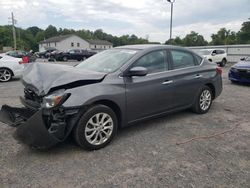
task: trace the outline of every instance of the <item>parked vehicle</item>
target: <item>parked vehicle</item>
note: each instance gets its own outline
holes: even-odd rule
[[[57,50],[56,48],[51,48],[53,47],[46,49],[46,50],[41,52],[37,52],[36,55],[38,58],[43,58],[41,59],[48,58],[50,55],[50,53]]]
[[[12,51],[9,51],[4,54],[15,58],[21,58],[26,61],[28,62],[26,63],[30,62],[34,62],[36,60],[36,56],[31,52],[27,52],[22,50],[16,50]]]
[[[228,74],[229,80],[233,81],[231,82],[249,83],[250,83],[250,56],[249,56],[245,58],[242,58],[240,62],[237,63],[231,67]]]
[[[101,148],[107,145],[113,138],[117,131],[118,127],[123,127],[144,120],[159,116],[167,113],[184,109],[191,108],[195,113],[202,114],[208,112],[214,99],[220,95],[222,88],[221,68],[205,59],[195,53],[184,48],[171,46],[159,45],[133,45],[119,47],[101,52],[91,57],[74,67],[64,65],[37,63],[28,65],[24,73],[23,82],[25,96],[20,98],[25,107],[21,108],[11,107],[7,105],[3,105],[0,113],[0,120],[5,123],[16,127],[16,138],[25,143],[34,147],[43,148],[49,147],[65,140],[71,132],[79,146],[92,150]]]
[[[54,59],[58,61],[64,61],[73,60],[82,61],[86,59],[95,54],[97,53],[95,52],[93,52],[85,50],[76,49],[72,49],[67,52],[61,52],[53,54],[52,53],[50,59]]]
[[[8,56],[4,54],[0,54],[0,82],[5,82],[9,81],[13,78],[17,78],[21,77],[24,67],[22,60],[22,58],[16,58],[9,56]]]
[[[224,67],[226,65],[227,61],[227,54],[224,49],[203,49],[205,50],[200,50],[200,54],[202,55],[210,61],[218,64],[219,66]]]

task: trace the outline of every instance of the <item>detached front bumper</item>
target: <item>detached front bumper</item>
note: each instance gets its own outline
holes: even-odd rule
[[[44,110],[42,109],[36,111],[28,108],[17,108],[11,107],[7,105],[3,105],[0,111],[0,121],[13,127],[16,127],[16,130],[14,134],[14,138],[19,141],[27,145],[41,149],[48,148],[53,146],[60,142],[64,141],[71,131],[75,123],[76,123],[75,118],[71,118],[75,121],[69,120],[65,120],[65,116],[54,121],[53,117],[47,118],[44,117]],[[76,113],[76,110],[70,113],[72,115]],[[58,115],[53,115],[58,117]],[[62,120],[63,118],[65,121]]]

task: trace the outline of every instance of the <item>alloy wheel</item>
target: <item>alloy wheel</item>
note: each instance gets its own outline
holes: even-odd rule
[[[209,90],[205,90],[201,93],[200,98],[200,108],[204,111],[205,111],[210,107],[212,98],[211,93]]]
[[[10,80],[12,76],[11,72],[7,69],[0,69],[0,81],[5,82],[6,82]]]
[[[109,139],[112,134],[114,126],[114,124],[113,120],[110,115],[109,115],[106,113],[98,113],[94,115],[88,120],[88,121],[85,128],[85,137],[87,141],[91,144],[96,145],[100,145],[104,143]]]

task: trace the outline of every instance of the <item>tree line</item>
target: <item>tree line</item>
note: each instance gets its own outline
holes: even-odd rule
[[[183,46],[197,46],[216,45],[224,45],[243,44],[250,44],[250,19],[249,17],[248,21],[242,23],[241,29],[237,32],[229,30],[225,28],[221,28],[217,33],[211,35],[212,40],[209,42],[205,40],[203,36],[198,33],[194,31],[192,31],[183,38],[178,37],[178,36],[172,39],[165,42],[165,44],[169,44]]]
[[[102,29],[98,29],[94,31],[86,30],[84,29],[78,30],[62,28],[57,29],[55,26],[49,25],[46,29],[42,29],[36,26],[30,27],[26,29],[16,27],[17,43],[17,49],[30,50],[38,51],[38,43],[43,40],[55,36],[69,34],[75,34],[79,36],[84,39],[97,39],[106,40],[110,42],[115,46],[127,45],[134,44],[138,44],[159,43],[157,42],[149,42],[148,39],[138,37],[134,34],[130,35],[124,35],[120,37],[105,33]],[[250,44],[250,17],[247,22],[243,22],[241,29],[237,32],[232,31],[225,28],[221,28],[217,33],[211,35],[212,40],[210,42],[206,41],[202,35],[194,31],[192,31],[183,38],[177,37],[174,38],[165,42],[165,44],[169,44],[183,46],[194,46],[215,45],[238,44]],[[12,27],[13,26],[7,25],[3,26],[0,26],[0,50],[4,46],[13,46]]]

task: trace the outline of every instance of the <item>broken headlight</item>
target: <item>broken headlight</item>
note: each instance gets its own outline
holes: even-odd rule
[[[70,94],[71,93],[65,93],[65,90],[59,90],[49,95],[44,97],[43,100],[43,106],[47,108],[52,108],[58,106],[60,106],[62,104],[69,98]]]

